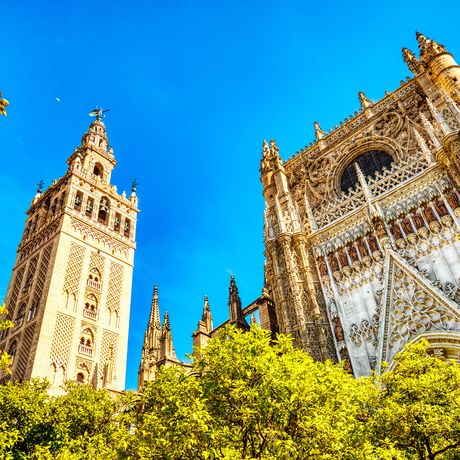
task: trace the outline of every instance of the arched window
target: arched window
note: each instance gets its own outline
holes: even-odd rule
[[[85,216],[92,217],[92,215],[94,204],[94,199],[90,197],[87,198],[85,213],[87,215]]]
[[[80,383],[84,384],[85,382],[85,375],[81,372],[79,372],[76,377],[76,381],[79,383]]]
[[[95,320],[97,319],[97,310],[98,302],[96,296],[93,295],[95,294],[89,294],[86,298],[83,314],[86,317]]]
[[[94,342],[94,337],[93,333],[90,328],[87,327],[82,331],[80,339],[79,349],[79,353],[89,356],[92,356],[93,352]]]
[[[97,177],[103,178],[103,171],[104,171],[103,167],[100,163],[96,163],[93,170],[93,174]]]
[[[110,210],[110,202],[107,197],[102,197],[100,201],[99,208],[98,218],[98,222],[105,224],[107,224],[109,212]]]
[[[101,275],[98,269],[94,268],[92,268],[88,276],[87,284],[88,286],[98,290],[102,289],[101,288],[101,284],[102,282]]]
[[[373,150],[365,153],[354,159],[353,162],[348,165],[343,172],[340,185],[343,192],[348,192],[349,188],[354,188],[358,182],[355,164],[357,162],[365,177],[372,177],[379,171],[381,171],[384,167],[388,167],[393,161],[392,157],[386,152],[379,150]]]
[[[80,211],[83,199],[83,195],[82,192],[78,191],[75,196],[74,207],[75,210]]]
[[[125,217],[124,226],[124,233],[123,231],[124,236],[125,236],[129,238],[130,237],[131,223],[130,219],[126,218]]]

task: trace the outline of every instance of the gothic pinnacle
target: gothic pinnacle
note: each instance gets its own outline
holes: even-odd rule
[[[163,322],[163,329],[165,329],[170,330],[171,326],[170,328],[169,314],[168,311],[165,311]]]
[[[414,74],[418,73],[420,70],[420,65],[419,61],[415,55],[410,49],[406,48],[402,48],[402,53],[404,62],[406,63],[410,71]]]
[[[155,284],[152,300],[149,325],[160,325],[159,303],[158,302],[158,288]]]
[[[323,139],[326,135],[322,129],[317,121],[314,121],[314,125],[315,133],[316,138],[319,140]]]
[[[361,90],[360,92],[359,90],[358,95],[360,102],[362,108],[365,109],[373,105],[373,101],[371,101]]]

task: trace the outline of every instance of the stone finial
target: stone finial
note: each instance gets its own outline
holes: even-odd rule
[[[446,48],[442,45],[420,33],[421,32],[416,32],[416,36],[420,52],[420,60],[423,62],[428,60],[432,57],[442,53],[446,52]]]
[[[248,329],[249,327],[244,316],[243,311],[242,305],[235,279],[232,274],[230,278],[229,293],[229,297],[228,304],[230,316],[230,323],[234,324],[238,327],[244,329]]]
[[[171,328],[169,319],[169,315],[168,311],[165,311],[163,322],[163,329],[168,330],[172,329]]]
[[[365,109],[373,105],[375,103],[369,99],[365,94],[364,92],[360,91],[359,90],[358,95],[360,102],[362,108]]]
[[[266,140],[264,138],[262,145],[262,156],[263,158],[269,155],[270,151],[269,146]]]
[[[209,334],[212,331],[213,327],[213,321],[210,307],[208,299],[208,295],[204,297],[204,302],[202,316],[202,322],[205,324],[206,330]]]
[[[314,123],[315,135],[318,140],[325,138],[326,134],[321,128],[318,122],[316,121],[314,121]]]
[[[418,74],[421,70],[420,63],[416,56],[415,55],[410,49],[406,48],[402,48],[402,53],[404,62],[406,63],[410,71],[414,74]]]

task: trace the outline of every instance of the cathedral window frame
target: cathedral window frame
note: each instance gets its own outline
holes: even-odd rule
[[[342,196],[345,192],[342,191],[341,184],[342,177],[347,167],[351,165],[357,158],[369,151],[380,150],[392,157],[393,163],[398,164],[404,154],[400,146],[392,139],[379,136],[374,136],[370,139],[360,140],[343,152],[335,166],[329,174],[333,179],[333,190],[337,197]]]

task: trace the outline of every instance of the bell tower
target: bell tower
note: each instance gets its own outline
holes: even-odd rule
[[[46,190],[40,185],[28,211],[23,235],[17,251],[17,255],[6,297],[6,303],[10,318],[14,323],[14,328],[0,334],[0,348],[6,350],[13,357],[12,374],[2,379],[25,380],[35,377],[48,378],[52,392],[58,393],[66,380],[88,383],[95,387],[119,391],[124,390],[133,263],[135,247],[135,234],[138,204],[134,182],[131,195],[127,198],[125,192],[120,195],[111,183],[111,173],[117,163],[108,142],[105,125],[102,121],[102,110],[98,109],[94,112],[96,117],[82,138],[81,143],[67,160],[68,168],[64,176],[55,180]]]

